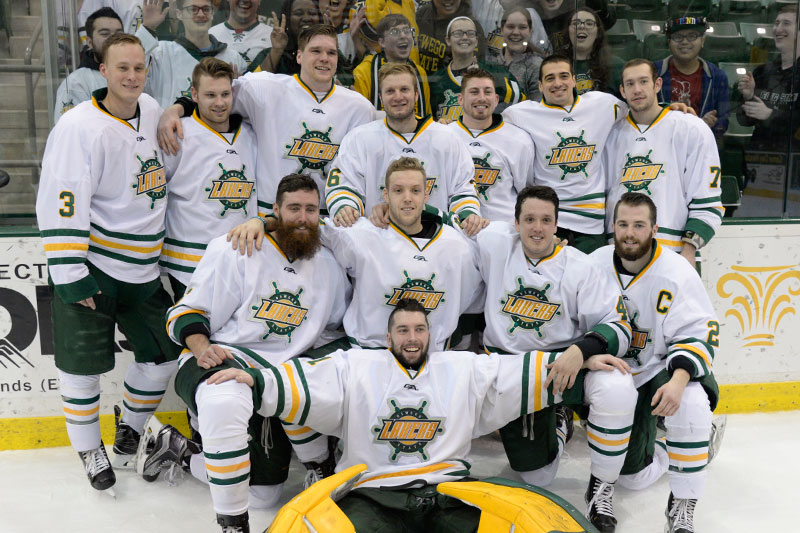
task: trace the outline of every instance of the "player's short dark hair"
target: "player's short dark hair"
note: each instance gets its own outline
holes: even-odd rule
[[[789,4],[782,7],[777,11],[776,16],[781,14],[788,13],[796,14],[798,10],[798,5],[796,4]]]
[[[394,308],[391,312],[388,319],[388,331],[393,327],[395,314],[399,312],[420,312],[426,317],[426,324],[428,324],[427,313],[423,305],[417,300],[406,298],[404,298],[399,300]]]
[[[411,26],[409,19],[403,15],[398,13],[393,13],[387,15],[381,19],[376,28],[376,32],[379,38],[384,38],[389,30],[399,26],[406,25]]]
[[[214,57],[204,57],[194,68],[192,74],[192,86],[196,88],[199,86],[199,81],[201,76],[205,75],[215,79],[226,78],[232,82],[235,77],[233,67],[229,63]]]
[[[86,36],[91,39],[94,29],[95,22],[100,18],[110,18],[115,19],[121,23],[119,24],[123,27],[123,23],[119,15],[110,7],[102,7],[88,16],[84,25]]]
[[[109,47],[127,44],[132,44],[140,46],[144,52],[144,48],[139,38],[132,34],[120,33],[115,33],[106,40],[99,54],[101,59],[101,63],[105,63]]]
[[[624,204],[633,207],[645,205],[648,207],[650,222],[652,226],[656,226],[657,216],[657,207],[649,195],[638,192],[625,192],[620,198],[614,207],[613,218],[613,222],[616,222],[617,218],[618,209],[621,204]]]
[[[570,74],[574,76],[574,71],[572,62],[571,58],[559,53],[555,53],[545,58],[540,65],[538,79],[541,83],[543,79],[543,74],[544,66],[548,64],[555,63],[565,63],[568,65]]]
[[[280,182],[277,189],[275,204],[281,204],[284,194],[301,190],[312,191],[316,193],[318,197],[320,193],[317,184],[311,176],[304,174],[290,174],[283,177]]]
[[[494,87],[494,78],[491,73],[481,68],[470,68],[462,75],[461,88],[462,93],[465,88],[470,80],[479,79],[488,79],[492,81]]]
[[[387,168],[385,175],[384,182],[385,186],[389,187],[389,177],[394,173],[400,171],[411,170],[420,172],[423,180],[423,184],[425,184],[426,178],[426,173],[423,165],[418,159],[411,157],[406,157],[404,156],[392,161]]]
[[[519,221],[522,206],[525,200],[533,198],[552,203],[554,206],[555,217],[557,222],[558,216],[559,200],[555,190],[547,186],[533,185],[535,186],[527,186],[518,193],[515,206],[515,220]]]
[[[406,62],[388,62],[379,68],[378,75],[379,88],[387,76],[401,74],[409,74],[414,81],[413,85],[416,92],[417,88],[416,82],[417,80],[417,74],[414,66]]]
[[[300,31],[298,38],[298,50],[302,51],[313,38],[317,36],[327,36],[332,38],[337,44],[337,51],[338,49],[338,36],[336,30],[333,26],[325,24],[314,24],[307,28]]]
[[[622,68],[620,75],[620,79],[624,86],[624,70],[641,65],[647,65],[650,70],[653,82],[657,81],[658,75],[657,70],[654,63],[648,59],[642,58],[635,58],[626,62]]]

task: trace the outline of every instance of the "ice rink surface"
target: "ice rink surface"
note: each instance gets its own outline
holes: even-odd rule
[[[116,500],[91,488],[76,453],[70,447],[0,452],[0,533],[55,532],[152,532],[219,532],[207,487],[189,475],[172,487],[163,478],[149,484],[129,471],[117,471]],[[699,502],[695,517],[697,533],[720,533],[782,531],[798,531],[797,507],[800,500],[800,453],[800,411],[765,414],[729,415],[727,428],[720,453],[709,467],[706,494]],[[666,476],[641,493],[616,488],[615,509],[619,523],[617,533],[655,533],[663,531],[665,506],[669,492]],[[558,477],[549,489],[584,511],[583,496],[589,477],[589,455],[584,431],[576,424],[575,434],[562,458]],[[501,443],[490,435],[474,441],[470,459],[475,477],[497,476],[519,479],[507,465]],[[302,483],[304,468],[294,461],[281,503],[295,495]],[[265,530],[277,509],[250,511],[251,530],[255,533]]]

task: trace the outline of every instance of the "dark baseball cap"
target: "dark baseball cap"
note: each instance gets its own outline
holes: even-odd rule
[[[701,16],[685,16],[671,19],[666,22],[665,32],[668,35],[678,31],[691,29],[696,30],[701,33],[705,33],[707,26],[706,18]]]

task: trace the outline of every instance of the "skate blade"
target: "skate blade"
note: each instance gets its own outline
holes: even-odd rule
[[[109,496],[114,499],[116,499],[116,493],[113,487],[111,487],[109,488],[99,492],[101,492]]]
[[[142,475],[147,454],[148,454],[148,444],[155,441],[157,435],[163,424],[152,414],[147,420],[139,444],[136,455],[134,457],[134,466],[137,474]]]

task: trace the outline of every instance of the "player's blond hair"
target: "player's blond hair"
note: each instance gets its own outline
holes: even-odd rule
[[[413,66],[408,63],[392,62],[388,62],[381,67],[378,72],[378,80],[379,86],[382,84],[385,78],[391,75],[406,74],[412,78],[415,92],[416,92],[417,75]]]
[[[423,179],[423,183],[425,183],[426,177],[426,173],[422,164],[418,159],[411,157],[402,157],[395,160],[390,163],[386,171],[385,178],[385,186],[388,187],[389,183],[389,179],[392,174],[399,171],[404,171],[411,170],[420,172]]]
[[[101,63],[105,63],[109,48],[115,46],[129,44],[139,45],[144,52],[144,48],[139,38],[132,34],[120,33],[115,33],[105,41],[100,52]]]

